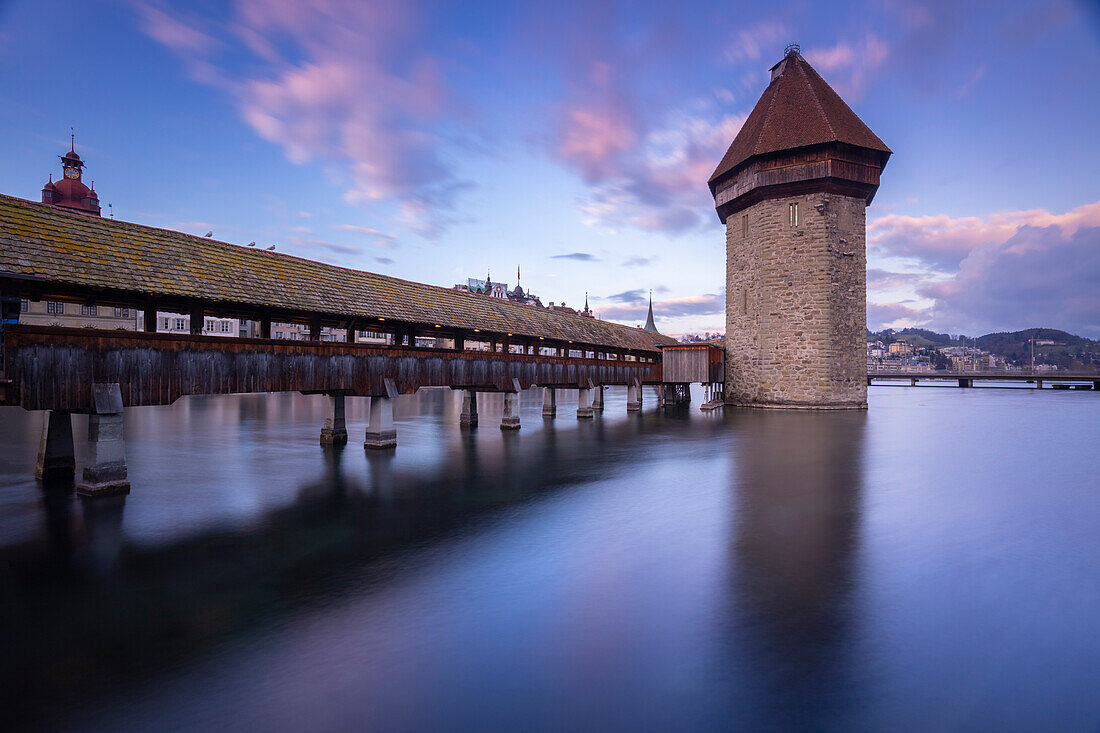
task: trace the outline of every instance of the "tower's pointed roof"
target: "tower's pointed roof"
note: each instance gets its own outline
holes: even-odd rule
[[[806,146],[838,142],[888,153],[892,152],[860,119],[799,53],[798,48],[793,48],[771,69],[772,79],[709,180],[713,192],[717,181],[753,157]]]
[[[653,313],[652,292],[651,290],[649,298],[649,305],[647,321],[643,330],[655,333],[659,333],[655,325]]]

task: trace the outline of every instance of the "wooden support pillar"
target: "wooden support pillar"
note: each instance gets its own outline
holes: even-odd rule
[[[462,404],[460,416],[460,426],[472,428],[478,426],[478,417],[477,392],[472,389],[462,389]]]
[[[1036,388],[1039,389],[1043,389],[1043,380],[1041,379],[1037,379],[1036,382]]]
[[[556,417],[556,391],[554,387],[544,387],[544,398],[542,412],[542,416],[545,418],[552,418]]]
[[[321,341],[321,325],[320,318],[314,315],[310,320],[308,328],[308,340],[314,342]]]
[[[591,405],[594,412],[603,412],[604,408],[604,385],[600,384],[595,386],[593,392],[592,405]]]
[[[911,377],[910,382],[911,386],[917,386],[917,381],[918,381],[916,377]]]
[[[466,332],[461,330],[456,330],[454,333],[453,340],[454,344],[453,349],[460,352],[465,350]]]
[[[83,469],[81,481],[76,486],[77,493],[90,496],[128,493],[130,489],[125,458],[125,447],[123,431],[123,407],[119,383],[93,383],[93,396],[94,412],[89,416],[88,437],[88,451],[89,465]]]
[[[198,305],[190,308],[190,331],[191,335],[200,335],[203,333],[205,314],[204,306]]]
[[[259,321],[260,327],[259,325],[260,330],[259,337],[265,339],[272,339],[271,330],[271,315],[265,314],[261,316]]]
[[[592,389],[583,387],[578,390],[578,400],[577,419],[581,420],[594,418],[594,412],[591,405]]]
[[[48,411],[45,416],[34,476],[45,484],[73,481],[75,473],[75,457],[72,429],[72,416],[69,412]]]
[[[371,396],[370,401],[370,415],[364,443],[365,448],[374,449],[384,449],[395,448],[397,444],[397,433],[393,422],[392,401],[389,396]]]
[[[147,333],[155,333],[157,330],[157,310],[155,304],[149,303],[143,307],[143,331]]]
[[[517,393],[513,392],[503,392],[504,403],[500,430],[517,430],[521,428],[517,402]]]
[[[357,330],[355,321],[349,321],[346,326],[345,331],[345,343],[355,343]]]
[[[328,403],[327,412],[320,435],[320,443],[324,445],[345,445],[348,441],[348,434],[346,429],[345,410],[345,396],[341,394],[332,394],[327,396]]]

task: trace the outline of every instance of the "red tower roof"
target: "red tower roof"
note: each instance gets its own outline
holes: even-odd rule
[[[718,181],[755,156],[824,143],[842,143],[887,153],[892,152],[859,118],[796,50],[791,50],[772,70],[772,79],[709,180],[713,192]]]

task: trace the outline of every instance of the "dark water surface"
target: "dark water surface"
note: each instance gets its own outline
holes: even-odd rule
[[[363,451],[366,400],[349,400],[350,445],[334,452],[317,445],[325,398],[282,395],[184,399],[169,408],[136,408],[126,413],[131,495],[82,501],[67,491],[43,492],[31,478],[42,414],[0,411],[0,726],[100,730],[870,730],[1099,730],[1100,710],[1100,394],[1021,390],[875,387],[868,413],[698,412],[659,413],[650,392],[643,415],[626,414],[623,390],[610,391],[604,416],[578,425],[571,404],[560,404],[557,421],[543,421],[537,393],[523,395],[521,432],[501,434],[498,403],[483,399],[481,429],[459,431],[455,393],[429,390],[396,403],[400,447],[390,455]],[[75,419],[78,442],[87,421]]]

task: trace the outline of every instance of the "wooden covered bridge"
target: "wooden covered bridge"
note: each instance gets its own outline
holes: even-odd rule
[[[331,413],[321,434],[322,441],[346,442],[343,401],[349,394],[372,397],[365,446],[393,447],[392,398],[430,385],[464,390],[462,421],[477,424],[477,392],[500,392],[506,395],[502,428],[519,428],[515,392],[537,385],[545,388],[544,416],[556,414],[556,389],[579,389],[581,419],[602,408],[603,386],[620,385],[628,388],[628,409],[641,409],[641,385],[662,385],[662,348],[676,342],[660,334],[585,317],[331,265],[284,254],[107,218],[0,195],[0,291],[4,307],[0,404],[49,411],[39,463],[40,473],[73,471],[70,413],[89,413],[96,464],[84,470],[83,491],[117,490],[126,485],[121,439],[122,407],[172,404],[179,396],[287,391],[330,395]],[[143,313],[144,332],[19,325],[23,300],[136,309]],[[205,316],[250,320],[259,323],[258,338],[229,338],[202,334]],[[190,334],[156,333],[158,313],[189,314]],[[271,339],[271,322],[307,325],[308,341]],[[345,330],[347,342],[320,341],[324,326]],[[384,335],[383,343],[354,343],[355,333],[362,330]],[[435,348],[417,347],[417,338],[430,337]]]

